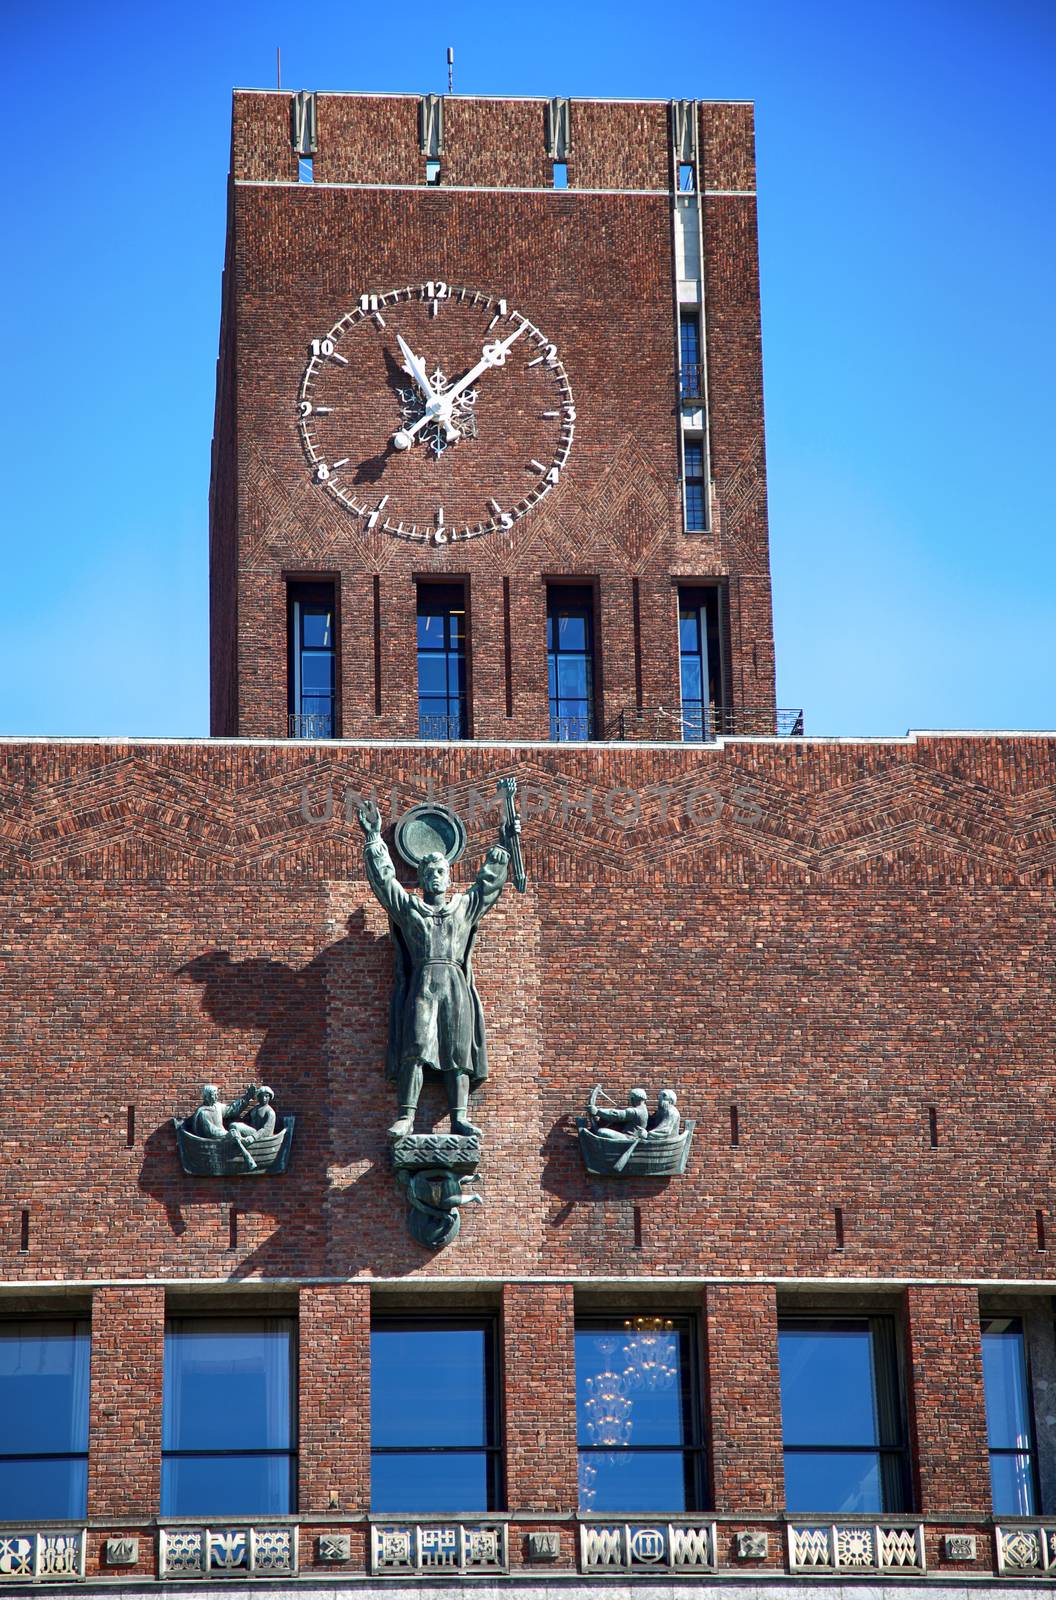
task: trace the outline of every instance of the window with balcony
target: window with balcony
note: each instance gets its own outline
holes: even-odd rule
[[[461,585],[419,584],[417,592],[417,641],[419,738],[431,740],[458,740],[469,737],[468,716],[467,636],[465,591]]]
[[[593,628],[594,596],[591,588],[550,586],[547,593],[547,638],[550,720],[550,739],[558,741],[591,740],[594,736],[594,649]]]
[[[686,436],[683,442],[684,472],[684,505],[686,530],[703,531],[707,529],[707,514],[706,479],[704,463],[704,445],[702,436]]]
[[[690,310],[684,309],[680,312],[680,383],[682,400],[685,405],[698,406],[703,405],[705,384],[702,357],[700,311],[695,308]]]
[[[721,657],[719,623],[719,592],[716,586],[679,588],[679,645],[681,700],[681,734],[685,742],[700,742],[712,739],[721,731]]]
[[[894,1323],[889,1316],[854,1318],[782,1318],[779,1324],[779,1341],[786,1508],[791,1512],[816,1514],[901,1512],[908,1508],[907,1464]]]
[[[580,1511],[594,1513],[677,1513],[702,1509],[704,1467],[694,1325],[687,1317],[635,1316],[578,1319],[575,1336]]]
[[[289,734],[291,738],[328,739],[336,736],[336,622],[335,589],[332,583],[290,584],[288,588],[288,667]]]
[[[429,1321],[385,1319],[374,1322],[371,1333],[371,1507],[374,1512],[409,1513],[484,1512],[502,1506],[501,1446],[495,1361],[495,1325],[492,1319],[438,1319]]]
[[[0,1323],[0,1520],[83,1519],[86,1514],[89,1413],[90,1336],[88,1320],[27,1320]]]
[[[167,1322],[165,1338],[162,1438],[161,1514],[167,1516],[236,1516],[289,1514],[296,1509],[296,1327],[290,1318],[180,1318]]]
[[[1036,1465],[1026,1354],[1022,1321],[1016,1317],[984,1318],[981,1328],[982,1353],[993,1511],[996,1516],[1032,1515],[1037,1512]]]

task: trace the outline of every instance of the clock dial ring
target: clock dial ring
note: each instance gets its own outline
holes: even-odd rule
[[[325,333],[311,341],[297,399],[299,437],[313,480],[369,529],[376,528],[412,543],[441,545],[508,530],[538,505],[558,482],[572,448],[576,414],[570,382],[556,346],[533,321],[498,295],[435,280],[380,292],[368,292]],[[527,430],[523,464],[515,446],[502,457],[502,489],[489,481],[489,449],[492,471],[503,448],[501,416],[518,419],[514,437]],[[452,319],[459,323],[446,372],[436,357]],[[405,511],[410,473],[401,478],[401,458],[413,459],[418,502]],[[364,375],[375,391],[369,401],[355,399]],[[368,413],[371,456],[356,464],[354,457],[368,448],[363,429]],[[400,325],[426,349],[416,355],[403,338]],[[445,482],[456,503],[453,517],[444,512]],[[361,344],[364,329],[375,335],[381,351]],[[463,467],[457,474],[442,470],[453,454]],[[432,481],[421,463],[429,456],[437,461]],[[466,504],[475,499],[480,514],[466,516]],[[389,376],[378,390],[383,360]]]

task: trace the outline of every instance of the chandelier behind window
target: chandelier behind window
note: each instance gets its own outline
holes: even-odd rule
[[[658,1316],[636,1316],[625,1321],[624,1325],[627,1335],[623,1348],[625,1366],[623,1380],[625,1388],[654,1390],[669,1388],[678,1376],[678,1335],[674,1321],[670,1318]]]

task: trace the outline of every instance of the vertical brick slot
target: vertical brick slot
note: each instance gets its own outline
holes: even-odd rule
[[[229,1249],[235,1249],[238,1247],[238,1212],[235,1206],[229,1207]]]
[[[730,1142],[731,1146],[739,1146],[740,1141],[739,1128],[739,1111],[736,1103],[729,1106],[730,1138]]]
[[[642,1214],[640,1205],[636,1204],[633,1207],[633,1228],[634,1244],[635,1248],[642,1248],[643,1241],[642,1220]]]
[[[20,1253],[28,1253],[30,1246],[30,1213],[28,1209],[22,1209],[20,1215],[20,1243],[19,1247]]]
[[[133,1147],[135,1143],[135,1129],[136,1109],[134,1104],[127,1105],[126,1116],[126,1143],[128,1147]]]
[[[930,1143],[932,1148],[937,1148],[939,1144],[937,1109],[935,1106],[929,1106],[928,1110],[929,1122]]]
[[[844,1249],[845,1243],[844,1217],[843,1208],[837,1205],[834,1209],[835,1247],[838,1251]]]
[[[639,711],[643,708],[642,640],[641,633],[640,582],[636,576],[632,581],[632,608],[633,630],[634,667],[636,707]]]
[[[1047,1250],[1045,1219],[1042,1209],[1037,1209],[1035,1215],[1036,1228],[1037,1250],[1042,1253]]]
[[[380,577],[376,575],[373,578],[373,631],[374,703],[375,715],[379,717],[382,713],[381,661],[381,610]]]
[[[512,638],[510,588],[509,576],[503,576],[503,629],[504,651],[505,714],[508,719],[513,716]]]

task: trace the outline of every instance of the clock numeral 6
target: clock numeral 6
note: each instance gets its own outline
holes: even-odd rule
[[[335,346],[333,340],[329,337],[321,339],[312,339],[310,347],[312,356],[317,357],[328,357],[333,355]]]
[[[302,400],[298,402],[298,410],[301,418],[306,419],[312,414],[313,408],[312,403],[306,400]]]
[[[314,475],[317,482],[325,482],[330,478],[331,474],[329,466],[324,462],[317,462]]]

